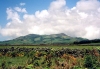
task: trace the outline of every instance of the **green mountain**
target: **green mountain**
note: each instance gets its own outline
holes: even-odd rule
[[[71,37],[63,33],[59,33],[61,34],[55,34],[47,35],[43,35],[31,34],[24,36],[22,36],[12,40],[4,41],[0,42],[0,45],[34,45],[47,44],[70,44],[76,41],[79,41],[86,40],[86,39],[75,37]]]

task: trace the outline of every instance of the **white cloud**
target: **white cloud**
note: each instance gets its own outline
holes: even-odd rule
[[[50,15],[49,14],[47,10],[43,10],[40,12],[41,11],[36,11],[35,16],[40,19],[45,18],[46,18]]]
[[[16,37],[29,34],[51,34],[60,33],[64,33],[68,35],[78,37],[82,37],[90,39],[100,38],[100,27],[99,29],[100,25],[100,2],[97,0],[81,0],[78,2],[77,2],[76,6],[75,6],[72,8],[68,8],[68,6],[66,6],[66,0],[56,0],[54,1],[50,4],[49,9],[47,9],[40,11],[36,11],[35,14],[27,14],[25,13],[23,16],[23,20],[20,16],[19,13],[24,12],[27,12],[22,10],[25,8],[21,8],[17,7],[13,9],[11,8],[7,8],[7,12],[6,10],[8,16],[7,17],[8,21],[10,18],[10,20],[5,27],[6,28],[1,28],[1,34],[4,36]]]
[[[78,2],[76,7],[77,7],[78,10],[86,12],[97,11],[97,10],[100,6],[100,2],[97,0],[82,0]]]
[[[18,12],[27,13],[26,8],[15,7],[14,9]]]
[[[62,8],[64,8],[65,4],[66,6],[66,1],[64,0],[55,0],[57,1],[53,1],[50,5],[50,8],[49,8],[51,11],[56,10],[57,11]]]
[[[85,38],[98,39],[99,36],[100,38],[100,28],[95,27],[91,26],[87,27],[86,30],[87,34],[84,36]]]
[[[21,6],[24,6],[26,4],[24,3],[20,3]]]
[[[7,20],[12,19],[12,20],[15,19],[19,19],[20,17],[17,12],[16,12],[12,9],[11,8],[7,8],[7,11],[6,12],[8,16],[7,15]]]

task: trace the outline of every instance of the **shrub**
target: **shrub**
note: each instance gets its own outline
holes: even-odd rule
[[[85,58],[84,65],[86,68],[91,69],[96,69],[97,64],[97,60],[95,56],[91,55],[87,55]]]

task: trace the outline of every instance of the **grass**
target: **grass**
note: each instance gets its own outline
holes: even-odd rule
[[[100,49],[100,46],[82,46],[70,45],[59,46],[55,46],[51,45],[52,46],[0,46],[0,49],[7,48],[11,48],[12,47],[17,48],[17,47],[21,48],[25,47],[23,48],[46,48],[44,47],[48,48],[59,49],[65,48],[74,49],[84,49],[82,48],[89,49],[94,49],[92,48]]]
[[[8,65],[9,66],[16,66],[25,65],[26,64],[25,61],[27,61],[27,57],[17,57],[11,58],[13,57],[8,57],[2,56],[4,57],[0,57],[0,62],[6,62]],[[1,63],[0,64],[1,66]]]

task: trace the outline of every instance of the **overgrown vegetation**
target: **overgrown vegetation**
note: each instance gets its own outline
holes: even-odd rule
[[[51,48],[47,47],[39,47],[41,48],[37,47],[36,48],[30,47],[8,47],[6,48],[0,48],[0,69],[87,69],[85,68],[90,69],[100,69],[100,50],[96,48],[88,49],[84,48],[80,49],[73,48],[75,49],[67,48],[59,48],[59,46],[56,50],[55,47]]]

